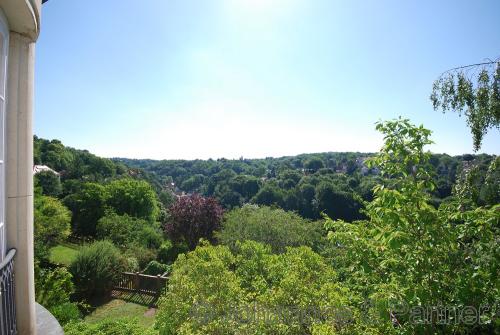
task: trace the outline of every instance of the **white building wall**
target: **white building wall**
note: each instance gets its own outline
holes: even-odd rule
[[[31,39],[15,32],[11,32],[8,65],[7,105],[6,122],[6,194],[7,198],[6,215],[7,248],[17,248],[14,271],[15,279],[16,310],[18,331],[20,335],[36,334],[35,294],[34,287],[33,217],[33,136],[32,127],[34,76],[34,44]]]

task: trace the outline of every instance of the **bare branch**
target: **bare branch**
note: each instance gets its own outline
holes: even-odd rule
[[[486,58],[487,61],[485,62],[467,65],[453,68],[446,71],[441,74],[440,77],[441,77],[449,73],[454,71],[472,68],[481,66],[485,66],[492,65],[496,64],[500,62],[500,57],[496,58],[498,59],[493,60]]]

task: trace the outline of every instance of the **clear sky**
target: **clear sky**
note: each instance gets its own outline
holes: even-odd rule
[[[432,151],[459,154],[472,151],[472,140],[464,119],[455,114],[443,114],[433,110],[429,98],[433,80],[446,69],[500,56],[500,0],[426,0],[412,1],[390,0],[177,0],[51,0],[43,6],[42,31],[37,44],[36,71],[35,133],[40,137],[61,139],[64,144],[106,157],[171,159],[178,158],[255,158],[327,151],[378,151],[383,139],[373,128],[377,120],[403,116],[434,131]],[[481,152],[500,154],[500,132],[492,129],[485,139]]]

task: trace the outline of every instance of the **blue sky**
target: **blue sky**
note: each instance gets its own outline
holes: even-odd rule
[[[500,56],[500,0],[399,1],[359,0],[152,0],[80,1],[50,0],[43,7],[42,32],[37,44],[36,68],[35,133],[44,138],[57,138],[67,145],[108,157],[171,159],[176,158],[255,158],[327,151],[378,151],[383,139],[373,128],[377,120],[403,116],[432,130],[435,143],[430,149],[435,152],[458,154],[472,152],[472,140],[464,118],[434,111],[428,97],[435,78],[446,69]],[[481,152],[500,154],[500,132],[492,129],[485,139]]]

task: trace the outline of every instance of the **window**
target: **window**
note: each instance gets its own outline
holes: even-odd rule
[[[5,207],[6,203],[5,176],[5,119],[6,97],[7,62],[9,31],[7,21],[3,13],[0,8],[0,261],[2,261],[5,255],[6,250],[5,235],[6,235],[5,228]]]

